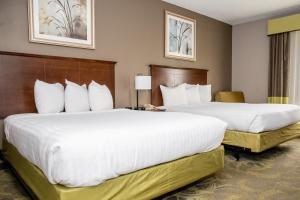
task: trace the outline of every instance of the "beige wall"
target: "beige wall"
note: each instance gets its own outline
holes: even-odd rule
[[[1,0],[0,13],[0,51],[24,52],[28,53],[52,55],[109,60],[117,61],[116,74],[116,104],[118,107],[131,105],[135,105],[135,94],[133,82],[134,75],[137,73],[149,73],[148,64],[158,64],[171,65],[181,67],[190,67],[205,68],[209,69],[209,80],[213,85],[213,90],[231,89],[231,26],[209,18],[166,3],[159,0],[95,0],[96,22],[96,50],[88,50],[31,43],[28,42],[27,0]],[[197,62],[180,61],[164,58],[164,11],[165,9],[193,18],[197,20]],[[149,93],[145,92],[141,101],[141,103],[149,102]]]
[[[256,103],[262,103],[267,102],[268,88],[268,80],[269,46],[269,39],[267,35],[267,20],[262,20],[233,26],[232,37],[232,90],[243,91],[245,94],[247,102]]]

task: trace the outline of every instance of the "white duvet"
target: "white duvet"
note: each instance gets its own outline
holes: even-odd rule
[[[168,107],[166,111],[177,112],[181,112],[190,113],[209,116],[215,117],[224,121],[228,123],[228,129],[231,130],[242,131],[247,132],[258,133],[266,131],[275,130],[296,123],[300,121],[300,107],[295,105],[265,104],[256,104],[234,103],[229,103],[211,102],[198,105],[188,106],[180,106]]]
[[[117,110],[98,112],[51,114],[40,115],[38,114],[28,114],[14,115],[5,119],[5,132],[7,140],[16,147],[23,156],[42,170],[52,184],[60,184],[72,187],[91,186],[99,184],[106,180],[141,169],[180,158],[198,153],[211,151],[219,146],[223,139],[227,124],[215,118],[179,113],[162,113],[133,111],[121,109]]]

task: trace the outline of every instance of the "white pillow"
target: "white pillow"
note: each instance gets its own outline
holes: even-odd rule
[[[211,102],[212,98],[211,89],[211,85],[199,85],[199,91],[201,103],[204,103]]]
[[[87,88],[85,84],[81,86],[75,83],[74,83],[67,80],[65,81],[67,85],[65,91],[65,108],[66,112],[79,112],[90,111],[90,108],[88,96],[88,92]]]
[[[106,85],[101,85],[97,83],[94,81],[92,81],[89,85],[88,89],[89,101],[90,106],[92,111],[98,111],[106,109],[113,109],[113,98],[109,89]]]
[[[200,100],[199,85],[186,85],[186,89],[188,104],[191,105],[200,104],[201,102]]]
[[[59,83],[51,84],[38,80],[36,80],[34,87],[34,93],[35,103],[38,113],[42,114],[51,113],[58,113],[63,111],[64,109],[64,89],[63,85]]]
[[[171,88],[160,85],[160,87],[162,94],[164,106],[172,106],[183,105],[187,105],[188,103],[186,89],[186,84],[182,84],[178,86],[177,87]]]

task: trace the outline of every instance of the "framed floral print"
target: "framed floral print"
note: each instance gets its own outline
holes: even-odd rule
[[[94,0],[28,0],[29,24],[29,40],[33,42],[74,47],[83,48],[95,49],[95,30],[94,7]]]
[[[196,20],[185,17],[168,11],[166,11],[165,14],[165,56],[169,58],[181,59],[186,60],[192,61],[196,61]]]

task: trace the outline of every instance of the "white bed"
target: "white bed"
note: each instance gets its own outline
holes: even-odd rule
[[[163,113],[133,111],[122,109],[111,110],[112,111],[76,113],[46,114],[42,115],[38,114],[26,114],[12,115],[5,119],[5,132],[7,141],[15,146],[21,154],[32,163],[40,168],[44,173],[52,184],[61,184],[70,187],[93,186],[101,183],[106,180],[141,169],[195,154],[210,151],[220,146],[223,139],[227,124],[224,122],[215,118],[181,113],[171,113],[167,112]]]
[[[197,105],[180,106],[166,107],[167,111],[174,112],[183,112],[215,117],[224,121],[228,123],[228,130],[232,130],[246,132],[257,133],[279,129],[296,123],[300,121],[300,107],[295,105],[264,104],[255,104],[233,103],[210,102]]]

